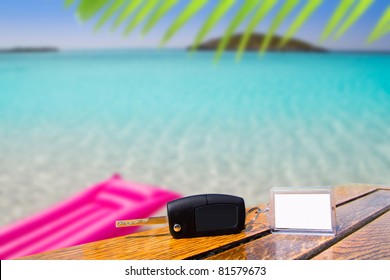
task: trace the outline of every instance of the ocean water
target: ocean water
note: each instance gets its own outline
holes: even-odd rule
[[[254,53],[247,53],[239,64],[234,59],[234,54],[226,53],[217,65],[213,60],[213,53],[200,53],[190,56],[184,51],[119,50],[115,51],[67,51],[49,54],[0,54],[0,213],[0,225],[6,224],[52,205],[96,182],[106,179],[114,173],[120,173],[128,180],[157,185],[178,191],[186,195],[208,192],[228,193],[244,197],[248,206],[267,201],[269,189],[274,186],[319,186],[346,183],[365,183],[390,184],[390,55],[372,54],[286,54],[269,53],[261,57]]]

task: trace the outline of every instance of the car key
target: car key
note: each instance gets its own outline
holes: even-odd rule
[[[153,217],[144,219],[126,220],[116,221],[116,227],[121,227],[145,225],[167,223],[171,234],[174,239],[230,234],[239,233],[245,228],[245,219],[246,215],[245,204],[243,198],[231,195],[217,194],[201,194],[182,198],[172,201],[167,204],[167,217]]]

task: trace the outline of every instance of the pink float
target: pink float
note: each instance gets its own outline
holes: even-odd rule
[[[43,252],[128,234],[138,229],[133,227],[123,228],[115,228],[115,221],[122,219],[144,218],[149,216],[164,206],[170,201],[180,197],[178,193],[156,187],[136,183],[124,182],[119,175],[114,175],[112,178],[93,186],[81,193],[41,213],[30,217],[10,226],[0,229],[0,259],[12,259]]]

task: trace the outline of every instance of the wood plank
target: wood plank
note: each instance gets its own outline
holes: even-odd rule
[[[371,221],[390,209],[390,191],[383,190],[379,190],[346,204],[339,206],[336,210],[338,231],[336,236],[325,236],[282,234],[271,234],[228,250],[208,257],[207,259],[268,259],[272,260],[277,259],[307,259],[312,257],[324,250]]]
[[[378,189],[381,189],[379,185],[357,184],[341,184],[335,186],[335,193],[336,205],[339,205],[358,198],[368,194]]]
[[[134,260],[139,259],[181,259],[192,258],[198,255],[201,255],[208,251],[217,250],[222,250],[225,246],[229,247],[234,246],[236,242],[240,242],[254,238],[259,235],[268,230],[266,216],[261,214],[256,222],[250,227],[244,231],[238,234],[184,239],[173,239],[169,233],[167,227],[159,228],[122,237],[104,240],[72,247],[22,258],[23,259],[81,259],[85,260],[90,259],[130,259]],[[249,216],[247,220],[252,220]],[[266,206],[260,205],[264,208]]]
[[[104,240],[49,252],[23,258],[24,259],[131,259],[174,259],[201,258],[224,251],[242,244],[269,234],[268,221],[266,215],[262,214],[252,226],[240,234],[220,236],[176,240],[170,236],[166,227],[140,232],[127,236]],[[352,185],[346,184],[335,187],[336,202],[340,203],[344,203],[371,192],[377,188],[376,186],[358,185]],[[260,205],[261,210],[265,208],[265,205]]]
[[[342,240],[338,243],[313,258],[319,260],[326,260],[330,259],[334,260],[343,259],[376,260],[390,260],[390,212],[387,212],[369,224]]]

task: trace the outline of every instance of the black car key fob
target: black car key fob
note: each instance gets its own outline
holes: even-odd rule
[[[215,194],[201,194],[182,198],[172,201],[167,204],[169,229],[172,237],[177,239],[181,238],[185,238],[220,235],[239,233],[245,228],[245,219],[246,215],[245,204],[243,198],[231,195]]]

